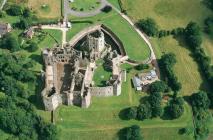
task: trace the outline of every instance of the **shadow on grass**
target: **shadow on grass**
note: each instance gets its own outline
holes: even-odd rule
[[[164,109],[164,111],[161,117],[159,117],[163,120],[172,120],[171,116],[169,114],[169,106],[166,106]]]
[[[37,76],[37,81],[36,79],[37,86],[36,84],[35,94],[30,96],[29,99],[30,102],[39,110],[44,110],[44,105],[42,101],[41,93],[44,88],[44,82],[41,77],[42,76]]]
[[[127,114],[129,108],[124,108],[126,109],[122,109],[119,113],[119,118],[123,120],[129,120],[131,119],[127,118],[126,114]]]
[[[93,21],[87,20],[79,21],[81,20],[78,21],[77,19],[76,21],[72,21],[72,24],[77,24],[84,23],[93,24]]]
[[[118,138],[120,139],[118,140],[125,140],[126,138],[126,136],[125,136],[127,132],[127,128],[122,128],[124,129],[120,129],[117,134]]]
[[[33,54],[29,57],[32,59],[37,62],[41,64],[43,64],[42,57],[41,55]]]
[[[145,97],[141,97],[139,102],[141,103],[139,104],[143,104],[148,101],[149,96],[143,96]]]

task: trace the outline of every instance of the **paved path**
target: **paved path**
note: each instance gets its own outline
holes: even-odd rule
[[[8,0],[3,0],[1,7],[0,5],[0,10],[2,10],[7,1]]]
[[[87,17],[94,16],[102,12],[101,9],[103,9],[107,4],[108,6],[108,4],[107,0],[100,0],[101,5],[96,9],[95,9],[91,11],[83,12],[84,11],[80,12],[82,11],[76,11],[72,10],[69,6],[69,4],[68,0],[64,0],[64,12],[65,16],[64,14],[65,19],[67,19],[68,15],[72,15],[78,17]]]
[[[44,29],[48,29],[61,30],[62,32],[62,45],[67,43],[66,40],[66,33],[68,30],[68,28],[63,27],[56,25],[42,25],[41,28]]]

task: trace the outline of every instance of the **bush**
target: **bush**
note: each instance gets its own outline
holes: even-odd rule
[[[103,8],[101,10],[106,13],[110,12],[112,9],[112,7],[108,5]]]
[[[181,117],[184,111],[184,109],[182,105],[174,104],[170,104],[169,107],[169,113],[172,119],[176,119],[180,117],[180,115]]]
[[[151,107],[149,103],[147,102],[144,104],[140,104],[137,109],[137,118],[138,120],[142,120],[146,119],[151,118],[152,114],[151,115],[152,111],[151,113]]]
[[[149,36],[156,36],[158,33],[158,27],[156,23],[153,19],[149,18],[140,20],[139,21],[137,24],[141,30],[147,34]]]
[[[33,52],[37,51],[38,50],[38,46],[35,42],[31,42],[28,48],[28,51]]]
[[[161,70],[167,79],[168,80],[167,83],[170,88],[171,86],[171,88],[176,94],[182,87],[180,82],[178,82],[178,80],[173,71],[173,67],[176,62],[176,58],[174,54],[172,53],[167,53],[169,54],[164,54],[161,58],[159,64]]]
[[[21,29],[25,29],[29,28],[29,21],[27,21],[27,20],[22,18],[20,21],[20,22],[17,23],[16,26],[17,27]]]
[[[7,49],[13,52],[20,50],[20,46],[16,38],[15,39],[15,35],[14,37],[11,33],[9,33],[4,36],[3,37],[0,43],[0,47],[4,49]]]
[[[143,140],[143,137],[141,135],[141,130],[139,126],[137,125],[133,125],[133,126],[126,128],[124,134],[124,140]]]
[[[28,18],[32,16],[32,14],[29,8],[25,8],[23,12],[23,16],[24,18]]]
[[[21,6],[15,5],[11,5],[9,9],[7,10],[7,14],[13,16],[19,16],[23,14],[23,10]]]
[[[149,69],[149,65],[147,64],[140,64],[136,66],[135,67],[136,70],[140,70]]]
[[[194,94],[191,96],[191,100],[193,107],[195,107],[199,109],[208,109],[210,104],[210,100],[209,100],[206,92],[201,91],[199,92],[198,92]]]
[[[152,83],[151,82],[150,89],[150,93],[161,92],[165,92],[168,88],[168,86],[162,81],[156,81]]]
[[[137,113],[137,108],[135,107],[130,107],[129,109],[128,107],[127,114],[126,115],[127,119],[136,119]]]
[[[5,16],[5,12],[1,10],[0,11],[0,18],[6,17]]]

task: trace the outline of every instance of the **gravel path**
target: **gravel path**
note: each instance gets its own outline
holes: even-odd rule
[[[66,33],[68,29],[66,28],[60,27],[62,26],[52,25],[54,26],[48,25],[42,25],[41,28],[44,29],[48,29],[61,30],[62,32],[62,45],[67,43],[66,40]]]
[[[108,3],[106,0],[100,0],[101,6],[96,9],[92,11],[82,12],[84,11],[80,12],[82,11],[76,11],[72,10],[69,6],[69,2],[68,0],[64,0],[64,15],[66,20],[68,16],[68,15],[72,15],[78,17],[87,17],[94,16],[102,12],[101,9],[105,7]]]

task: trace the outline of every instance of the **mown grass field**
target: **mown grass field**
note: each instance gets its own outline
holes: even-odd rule
[[[197,64],[191,56],[191,52],[185,47],[179,44],[181,43],[171,37],[171,36],[169,37],[164,38],[160,39],[152,39],[152,43],[154,47],[154,49],[158,58],[160,58],[162,54],[171,52],[175,54],[176,56],[177,62],[175,66],[174,67],[174,71],[178,78],[178,79],[182,84],[182,88],[180,92],[183,96],[191,95],[192,94],[200,89],[208,89],[208,86],[204,83],[201,75]]]
[[[209,9],[204,5],[202,1],[198,0],[179,0],[175,1],[167,0],[133,0],[135,1],[129,0],[122,0],[123,6],[123,8],[127,10],[128,16],[130,16],[133,21],[136,22],[140,19],[143,19],[149,17],[155,19],[156,22],[161,29],[172,29],[178,27],[184,27],[191,21],[196,22],[202,27],[203,27],[204,19],[208,17],[213,15]],[[204,34],[203,39],[203,46],[206,51],[206,52],[211,58],[213,62],[213,40],[212,36],[207,36],[209,35]]]
[[[39,18],[46,18],[50,19],[57,18],[59,19],[61,15],[61,0],[28,0],[27,6],[33,10]]]
[[[113,31],[119,38],[122,42],[126,50],[127,54],[130,58],[138,61],[142,61],[147,59],[150,55],[150,51],[146,43],[140,37],[134,29],[130,26],[128,22],[123,19],[119,14],[114,11],[111,12],[107,14],[106,13],[102,13],[96,16],[88,18],[84,18],[70,17],[71,21],[76,21],[81,22],[83,23],[76,23],[77,25],[74,24],[73,28],[73,31],[72,28],[68,34],[68,40],[76,33],[88,26],[91,25],[101,23],[105,25]],[[76,30],[74,27],[77,26]]]

